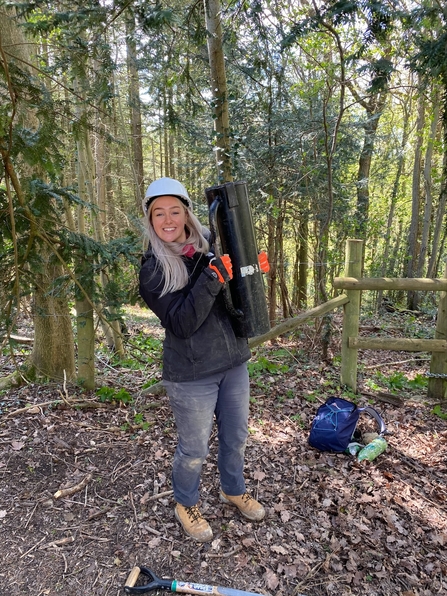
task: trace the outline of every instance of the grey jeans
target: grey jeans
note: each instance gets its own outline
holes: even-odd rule
[[[196,505],[199,499],[199,485],[202,466],[208,454],[209,448],[209,440],[215,415],[218,429],[218,464],[221,486],[224,492],[231,496],[243,494],[245,490],[245,483],[243,473],[245,448],[248,431],[249,393],[249,380],[246,362],[236,368],[195,381],[187,382],[178,382],[164,381],[174,415],[178,434],[178,442],[173,461],[172,479],[175,501],[185,506]]]

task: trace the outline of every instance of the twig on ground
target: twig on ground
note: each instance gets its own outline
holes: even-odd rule
[[[45,540],[46,536],[44,536],[39,542],[29,549],[24,553],[20,556],[20,559],[24,558],[27,555],[34,550]]]
[[[66,385],[66,372],[64,369],[64,380],[63,385],[64,393],[62,393],[59,389],[59,393],[62,399],[65,403],[66,405],[70,405],[70,402],[68,393]]]
[[[87,521],[91,521],[105,514],[112,509],[109,507],[105,507],[105,508],[97,512],[91,514],[87,519]]]
[[[87,533],[86,532],[81,530],[81,536],[86,537],[86,538],[100,542],[110,542],[110,539],[108,538],[101,537],[92,535]]]
[[[147,532],[154,534],[156,536],[161,536],[162,534],[163,533],[149,526],[145,526],[145,531],[149,531]]]
[[[210,558],[227,558],[235,554],[236,554],[242,550],[242,546],[238,544],[238,546],[233,549],[233,550],[223,553],[206,553],[206,556]]]
[[[38,550],[54,547],[61,546],[72,543],[75,539],[74,536],[71,536],[56,540],[46,544],[41,545]]]
[[[429,362],[431,358],[412,358],[408,359],[402,360],[401,361],[377,363],[373,365],[363,366],[364,370],[370,370],[375,369],[381,367],[398,365],[413,362]]]
[[[433,501],[428,498],[419,491],[412,486],[412,484],[401,478],[397,479],[407,486],[416,494],[422,499],[424,500],[431,505],[436,508],[445,511],[447,511],[447,509],[440,504]]]
[[[399,397],[388,393],[380,392],[376,394],[369,393],[361,390],[361,394],[367,397],[370,397],[377,400],[382,402],[389,403],[397,407],[401,407],[404,405],[404,401]]]
[[[64,561],[64,570],[63,574],[65,575],[68,569],[68,564],[67,559],[64,553],[61,551],[60,553]]]
[[[14,417],[38,408],[40,409],[46,406],[56,406],[61,404],[65,404],[70,407],[83,408],[98,408],[106,406],[107,407],[105,403],[99,403],[95,401],[81,400],[77,401],[76,398],[73,398],[67,403],[65,399],[57,399],[45,402],[34,404],[29,405],[14,411],[8,413],[3,417],[6,419],[12,417]]]
[[[145,500],[146,502],[151,501],[153,501],[164,497],[173,494],[173,490],[169,490],[158,494],[150,496]]]
[[[28,526],[37,508],[38,504],[39,503],[36,503],[24,527],[26,529]]]
[[[138,518],[137,513],[134,502],[133,495],[131,491],[129,491],[129,497],[130,501],[134,514],[135,520],[138,527]]]
[[[301,582],[295,586],[294,596],[298,596],[299,591],[305,584],[310,579],[319,571],[321,567],[325,567],[326,572],[328,567],[330,560],[335,553],[339,550],[337,548],[332,552],[327,554],[326,559],[320,562],[316,565],[309,571]]]
[[[59,490],[53,495],[55,499],[64,498],[62,497],[70,496],[82,490],[92,478],[92,474],[90,473],[85,476],[85,477],[81,482],[74,486]]]

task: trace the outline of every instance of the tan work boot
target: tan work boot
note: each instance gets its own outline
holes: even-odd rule
[[[212,530],[209,524],[203,517],[197,505],[186,507],[178,503],[177,504],[174,510],[175,516],[182,526],[186,534],[198,542],[207,542],[212,540],[213,536]]]
[[[242,515],[252,521],[259,521],[263,519],[265,515],[265,511],[264,507],[249,494],[247,493],[237,496],[232,496],[226,495],[221,489],[220,494],[220,500],[224,503],[234,505],[238,508]]]

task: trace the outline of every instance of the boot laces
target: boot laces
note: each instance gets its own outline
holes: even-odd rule
[[[253,500],[253,497],[248,493],[244,493],[242,496],[242,500],[246,503],[247,503],[252,500]]]
[[[203,518],[202,517],[202,516],[199,509],[196,505],[188,507],[184,507],[187,514],[191,521],[191,522],[195,522]]]

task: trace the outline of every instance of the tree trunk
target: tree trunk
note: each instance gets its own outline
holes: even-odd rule
[[[39,375],[61,381],[65,379],[71,380],[75,373],[73,333],[67,299],[63,289],[57,286],[56,280],[63,275],[62,267],[47,244],[38,247],[34,244],[41,260],[41,267],[39,273],[34,273],[35,287],[33,298],[34,343],[29,362]],[[32,46],[24,36],[24,29],[18,26],[19,20],[14,9],[3,7],[0,19],[0,44],[7,49],[8,54],[1,53],[0,63],[3,70],[9,73],[9,66],[14,62],[17,68],[31,72],[34,59],[29,50]],[[6,139],[0,139],[1,154],[4,163],[5,173],[9,180],[12,175],[12,185],[22,208],[26,208],[26,196],[20,182],[21,175],[28,178],[34,176],[44,177],[44,172],[25,162],[21,155],[15,156],[16,172],[13,168],[9,153],[10,143],[8,124],[4,122],[5,128],[8,132]],[[10,78],[11,106],[7,109],[16,119],[11,125],[18,123],[32,132],[38,128],[39,124],[31,107],[21,101],[22,91],[14,90],[14,81]],[[39,229],[33,213],[28,210],[27,215],[31,227]],[[9,62],[2,63],[7,57]],[[20,279],[16,281],[19,288]],[[21,304],[16,304],[18,310]]]
[[[298,257],[299,261],[298,266],[298,309],[307,309],[307,287],[308,265],[308,218],[307,214],[301,213],[299,225],[299,244]]]
[[[412,203],[411,220],[408,238],[408,259],[406,273],[406,277],[414,277],[417,263],[419,228],[420,207],[421,163],[422,156],[423,134],[425,123],[425,100],[422,92],[419,98],[418,109],[416,140],[413,169],[412,194]],[[417,293],[413,291],[409,291],[407,297],[407,306],[409,310],[417,310]]]
[[[296,310],[301,310],[307,308],[307,285],[308,263],[308,222],[307,217],[303,212],[298,216],[299,222],[294,227],[295,259],[293,273],[293,282],[292,305]]]
[[[106,206],[107,173],[106,168],[106,151],[107,145],[105,141],[106,128],[99,115],[97,116],[97,132],[95,137],[96,155],[96,167],[92,162],[89,169],[93,172],[95,167],[97,187],[96,194],[93,198],[96,202],[98,208],[97,212],[92,212],[92,220],[95,240],[103,244],[106,242],[107,224],[106,215],[107,211]],[[109,349],[117,353],[121,358],[125,357],[124,347],[122,339],[120,322],[115,317],[117,312],[112,305],[108,307],[112,320],[106,320],[102,306],[98,304],[101,315],[100,320],[101,327],[105,336]],[[102,270],[100,274],[100,282],[101,286],[104,290],[109,282],[109,275],[107,270]],[[89,291],[89,296],[93,295]],[[93,290],[93,284],[90,289]]]
[[[288,293],[285,271],[284,244],[284,217],[283,210],[284,208],[283,201],[280,201],[279,207],[281,211],[277,219],[276,233],[275,236],[277,240],[278,267],[279,271],[280,291],[282,310],[283,319],[292,316],[290,303]]]
[[[427,272],[427,277],[430,278],[435,277],[437,274],[438,263],[442,249],[441,236],[446,212],[447,194],[447,152],[445,152],[443,158],[443,169],[442,184],[436,212],[436,217],[432,240],[431,252]]]
[[[373,153],[377,130],[380,118],[386,99],[386,92],[372,97],[368,103],[362,102],[366,110],[366,121],[363,128],[365,133],[362,151],[359,160],[359,165],[357,177],[357,201],[355,217],[355,237],[361,239],[366,240],[367,236],[367,231],[369,208],[369,180]]]
[[[95,333],[93,323],[93,313],[92,304],[78,289],[75,293],[75,306],[77,315],[76,320],[77,326],[78,366],[77,381],[88,390],[95,387],[95,360],[94,355]],[[86,136],[80,138],[77,142],[77,165],[78,191],[81,198],[87,202],[93,202],[92,185],[89,181],[89,170],[85,144],[88,142]],[[78,281],[84,286],[85,291],[89,292],[89,285],[88,281],[93,279],[93,270],[90,263],[81,255],[74,256]],[[78,208],[78,229],[81,234],[85,234],[85,213],[83,207]]]
[[[60,381],[74,379],[75,373],[74,344],[70,313],[66,298],[63,293],[59,293],[55,282],[63,273],[61,265],[55,261],[56,257],[51,253],[49,247],[45,247],[39,252],[44,266],[43,272],[35,275],[35,290],[33,304],[34,338],[33,351],[31,355],[31,362],[39,376],[46,377]]]
[[[268,306],[270,323],[273,327],[276,321],[276,309],[277,305],[276,303],[278,279],[277,264],[278,259],[277,258],[276,227],[276,223],[274,217],[269,213],[267,217],[268,237],[268,257],[270,265],[270,270],[268,276]]]
[[[323,130],[324,156],[326,163],[327,191],[327,202],[324,207],[321,223],[318,230],[316,255],[318,260],[316,275],[315,299],[317,304],[321,302],[326,302],[328,298],[326,289],[327,277],[327,261],[330,227],[332,223],[334,203],[333,170],[333,161],[336,153],[338,141],[338,135],[345,109],[346,80],[343,48],[338,34],[335,30],[328,26],[338,48],[340,64],[340,79],[327,81],[325,94],[323,98]],[[337,89],[339,84],[338,110],[334,116],[330,107]]]
[[[87,296],[93,296],[93,271],[89,263],[81,257],[78,261],[77,278],[82,281],[82,286],[87,295],[82,294],[78,287],[76,291],[76,310],[77,314],[76,318],[78,353],[78,367],[77,380],[79,384],[87,390],[91,390],[95,388],[95,360],[94,356],[95,336],[93,310],[92,302]]]
[[[172,179],[177,177],[176,170],[175,139],[175,130],[173,114],[174,114],[172,87],[169,87],[168,92],[168,137],[169,159],[169,175]]]
[[[163,142],[164,164],[164,176],[170,176],[170,172],[169,145],[168,118],[167,109],[167,103],[166,92],[167,84],[165,83],[163,94]]]
[[[446,210],[447,194],[447,153],[446,149],[447,135],[447,82],[444,82],[444,87],[442,109],[442,132],[444,144],[443,164],[441,188],[436,215],[435,227],[433,233],[431,254],[428,267],[427,277],[436,277],[439,260],[441,256],[441,252],[443,241],[441,241],[442,232]],[[444,233],[444,240],[447,233],[447,226]]]
[[[137,65],[137,59],[135,37],[135,18],[132,12],[128,9],[126,19],[126,38],[127,60],[127,69],[129,81],[128,88],[130,114],[132,155],[133,159],[132,168],[135,179],[135,202],[137,213],[140,213],[142,200],[145,194],[144,173],[142,138],[142,124],[140,94],[139,75]]]
[[[205,12],[205,22],[208,37],[207,41],[211,74],[211,87],[213,96],[215,120],[214,122],[215,130],[216,157],[219,182],[229,182],[233,181],[231,162],[230,132],[228,102],[228,95],[222,39],[221,16],[221,5],[219,0],[204,0]]]
[[[396,172],[393,184],[391,195],[386,227],[383,256],[381,261],[381,265],[379,269],[379,275],[383,277],[387,275],[398,276],[394,268],[395,256],[390,260],[392,231],[395,227],[394,219],[400,184],[405,162],[405,148],[407,144],[409,132],[410,116],[407,103],[410,101],[408,99],[403,106],[404,116],[402,137]],[[384,291],[380,290],[377,295],[377,308],[380,308]]]
[[[433,202],[432,189],[433,184],[431,172],[433,166],[432,161],[434,144],[436,140],[440,110],[440,105],[437,97],[435,95],[433,114],[430,130],[430,135],[427,141],[427,146],[425,155],[423,175],[425,195],[425,201],[422,225],[422,229],[419,254],[416,270],[416,277],[422,277],[422,273],[424,269],[428,251],[430,228],[432,217]]]

